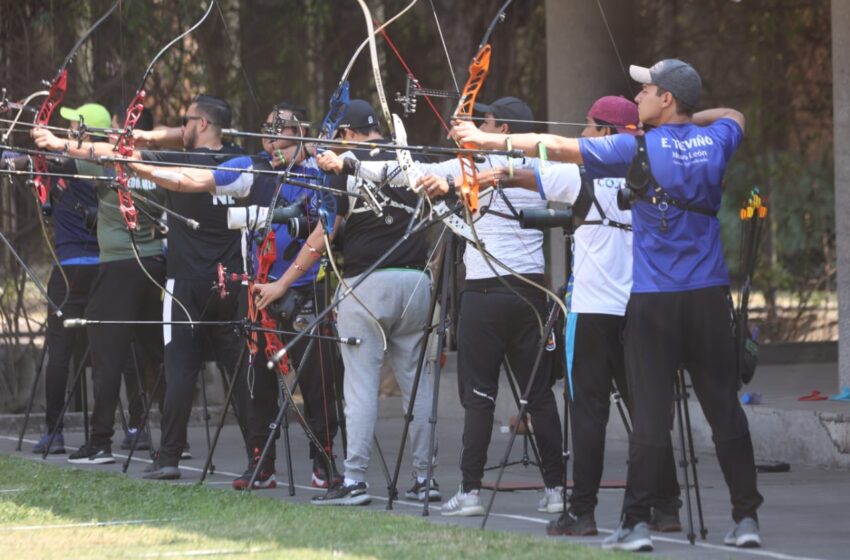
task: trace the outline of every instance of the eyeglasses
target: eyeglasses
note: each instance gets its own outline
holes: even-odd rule
[[[187,126],[189,121],[192,120],[201,119],[204,117],[200,116],[183,116],[182,119],[182,125],[183,127]]]

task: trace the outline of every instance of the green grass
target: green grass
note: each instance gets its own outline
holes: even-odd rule
[[[179,557],[204,551],[217,557],[300,558],[446,558],[527,559],[550,558],[593,559],[618,557],[602,550],[567,544],[564,539],[545,539],[524,535],[435,525],[415,517],[359,509],[321,508],[195,485],[175,485],[145,482],[117,475],[56,467],[0,454],[0,550],[6,559],[58,558]],[[60,528],[56,525],[143,519],[143,523]]]

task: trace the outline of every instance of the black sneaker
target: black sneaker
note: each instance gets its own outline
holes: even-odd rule
[[[551,536],[593,536],[598,534],[598,531],[593,512],[577,514],[571,509],[563,513],[557,520],[549,522],[546,529],[546,533]]]
[[[311,501],[314,505],[338,505],[342,506],[355,505],[368,505],[371,501],[371,496],[367,494],[368,486],[364,481],[351,485],[340,484],[328,490],[325,495],[313,497]]]
[[[254,448],[252,457],[247,468],[240,477],[236,478],[232,483],[232,487],[237,490],[243,490],[247,489],[259,461],[261,453],[260,448]],[[269,468],[261,468],[253,485],[253,489],[271,489],[276,488],[277,484],[273,465]]]
[[[678,511],[661,511],[663,510],[653,508],[651,519],[648,525],[651,531],[666,533],[681,532],[682,528]]]
[[[329,488],[328,478],[331,479],[330,487],[334,487],[339,485],[343,482],[343,478],[336,468],[335,462],[331,459],[332,476],[328,477],[327,466],[323,456],[317,455],[313,460],[313,465],[311,479],[311,486],[317,488]]]
[[[115,461],[111,453],[111,445],[96,446],[87,442],[68,457],[68,462],[75,464],[87,464],[91,465],[108,464],[114,463]]]
[[[131,428],[126,431],[124,438],[119,446],[123,450],[130,450],[134,439],[136,439],[135,450],[139,451],[150,450],[151,440],[148,430],[141,430],[137,428]]]
[[[424,503],[427,489],[427,480],[420,481],[414,474],[414,482],[411,488],[410,488],[405,492],[405,496],[409,499],[414,499]],[[441,501],[441,496],[439,486],[436,480],[432,478],[430,492],[428,496],[428,501],[432,502]]]

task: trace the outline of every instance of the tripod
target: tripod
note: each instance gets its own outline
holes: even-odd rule
[[[42,348],[35,373],[31,389],[23,424],[20,431],[16,447],[16,451],[21,451],[23,442],[34,405],[37,389],[48,360],[48,345],[46,340]],[[75,379],[68,394],[67,399],[71,399],[75,392],[78,379],[84,379],[80,377],[80,370],[84,369],[88,355],[88,348],[81,358],[75,372],[73,379]],[[53,431],[58,432],[58,428],[62,423],[67,406],[65,405],[62,412],[57,420],[56,425]],[[82,403],[85,411],[87,408],[86,393],[84,389],[81,394]],[[88,424],[87,417],[84,417],[84,427],[87,440],[88,438]],[[49,450],[54,438],[51,436],[47,449]]]
[[[674,397],[678,429],[681,458],[679,462],[682,472],[684,481],[686,510],[688,518],[688,539],[693,546],[696,539],[691,497],[691,488],[693,488],[698,517],[701,539],[706,540],[707,532],[704,522],[697,470],[697,458],[695,452],[689,409],[687,402],[689,398],[688,385],[686,384],[684,368],[680,367],[676,373],[674,392]],[[689,481],[689,465],[693,476],[693,487]]]
[[[448,313],[449,286],[454,275],[455,237],[452,233],[443,238],[440,275],[432,292],[427,315],[428,321],[423,330],[423,342],[417,363],[417,367],[406,413],[399,450],[392,478],[388,488],[388,500],[387,509],[391,510],[397,495],[397,485],[410,425],[414,418],[413,412],[428,348],[427,340],[431,332],[436,328],[437,336],[437,349],[438,357],[433,366],[433,394],[431,410],[429,417],[430,428],[428,461],[423,516],[428,516],[433,474],[439,389],[442,365],[439,355],[443,348],[449,324]],[[440,303],[439,319],[436,324],[429,324],[435,313],[438,298]]]
[[[277,429],[282,424],[284,435],[285,454],[287,463],[289,493],[290,497],[295,494],[294,487],[294,479],[291,450],[286,413],[289,406],[297,406],[288,397],[297,385],[304,371],[304,367],[315,343],[315,339],[311,339],[308,343],[294,376],[292,388],[287,389],[283,386],[286,382],[283,376],[276,373],[278,380],[281,405],[276,417],[269,426],[269,433],[246,490],[252,490],[263,464],[275,441]],[[328,465],[328,474],[332,476],[332,465]]]
[[[516,426],[510,432],[510,438],[504,454],[499,466],[499,472],[491,494],[481,527],[485,528],[503,476],[508,464],[510,453],[516,438],[517,432],[521,423],[526,422],[529,395],[533,388],[536,377],[539,373],[540,366],[549,336],[559,317],[561,311],[559,305],[555,304],[551,307],[538,347],[534,364],[531,371],[526,388],[520,400],[521,405],[517,416],[518,420]]]
[[[56,422],[56,428],[61,425],[68,408],[75,394],[78,386],[81,394],[85,438],[87,441],[89,437],[88,420],[87,385],[85,375],[85,368],[89,353],[89,349],[88,346],[80,360],[71,384],[71,388],[68,392]],[[45,460],[49,454],[55,438],[59,430],[54,429],[50,436],[42,454],[42,459]]]
[[[151,438],[149,449],[149,454],[152,460],[156,457],[156,451],[154,450],[153,437],[150,430],[149,415],[154,399],[150,398],[144,405],[144,409],[141,424],[148,427],[148,432]],[[122,472],[126,473],[135,452],[138,439],[138,436],[131,440],[127,456],[122,466]],[[159,389],[164,379],[164,362],[160,366],[151,395],[152,397],[158,394]]]
[[[535,437],[526,421],[517,419],[517,425],[516,429],[519,429],[519,423],[522,422],[523,434],[523,453],[520,460],[509,462],[506,466],[512,466],[521,465],[525,467],[532,465],[541,469],[541,477],[542,475],[542,467],[539,453]],[[506,359],[503,364],[508,384],[515,402],[517,409],[521,409],[521,400],[516,381],[509,363]],[[494,465],[496,466],[485,467],[484,471],[499,469],[502,465]],[[529,447],[534,455],[534,461],[529,456]]]
[[[211,460],[214,444],[210,437],[209,424],[210,417],[207,404],[206,393],[206,385],[204,377],[204,372],[200,369],[199,374],[201,379],[203,414],[204,415],[208,449],[208,462],[212,461]],[[152,398],[144,403],[144,409],[141,424],[148,427],[148,433],[150,434],[149,416],[153,403],[154,398]],[[126,473],[128,469],[136,449],[137,436],[132,439],[129,451],[122,468],[122,472]],[[151,395],[157,395],[160,387],[165,379],[165,367],[164,362],[160,367]],[[214,356],[217,369],[222,376],[223,383],[225,387],[232,387],[233,383],[229,383],[227,377],[226,368],[222,367],[220,361],[217,356]],[[152,440],[149,449],[151,459],[154,459],[156,455]],[[238,369],[234,376],[234,382],[238,373]],[[210,466],[205,466],[206,470]]]
[[[142,379],[142,369],[140,368],[135,341],[131,341],[131,353],[136,373],[136,378],[138,397],[141,401],[142,411],[147,410],[147,400]],[[148,437],[149,441],[151,432],[149,419],[146,414],[139,425],[135,434],[130,437],[130,446],[133,450],[137,444],[138,437],[141,437],[143,429],[147,430]],[[128,397],[128,408],[132,408],[129,402],[130,396],[128,388],[125,384],[125,391]],[[123,423],[126,430],[129,426],[124,419],[123,407],[121,413]],[[155,398],[157,394],[151,393],[151,401]],[[152,447],[152,441],[149,445],[149,451]],[[118,403],[121,408],[120,397]],[[127,381],[125,376],[125,382]]]
[[[24,438],[32,410],[38,385],[46,364],[47,358],[47,344],[45,340],[43,345],[39,360],[37,369],[36,369],[23,424],[20,431],[18,441],[16,447],[16,451],[21,451],[22,447],[22,443]]]

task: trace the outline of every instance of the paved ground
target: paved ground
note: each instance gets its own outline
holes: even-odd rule
[[[699,454],[700,485],[708,539],[690,547],[683,533],[655,538],[656,556],[692,559],[703,558],[848,559],[850,519],[850,471],[821,469],[792,463],[791,472],[759,475],[759,485],[766,501],[760,512],[765,548],[758,550],[735,550],[722,546],[722,539],[730,523],[728,495],[714,456],[707,452]],[[457,408],[453,362],[450,358],[442,388],[438,429],[440,466],[436,476],[446,500],[457,489],[460,478],[458,467],[462,411]],[[754,388],[764,392],[766,403],[795,409],[793,395],[804,394],[815,387],[825,392],[834,390],[833,366],[800,366],[806,371],[794,373],[790,367],[782,366],[772,373],[767,367],[760,371]],[[545,538],[542,527],[556,515],[537,513],[536,506],[540,491],[499,492],[487,529],[525,532]],[[309,487],[311,462],[307,459],[307,440],[297,427],[292,431],[294,496],[289,496],[282,445],[279,446],[278,471],[282,485],[275,490],[262,492],[277,498],[307,503],[318,491]],[[245,456],[238,430],[234,424],[225,428],[215,456],[216,473],[208,478],[208,483],[228,492],[230,483],[245,467]],[[394,466],[403,422],[399,398],[383,400],[377,434],[391,471]],[[626,445],[617,415],[613,411],[604,479],[616,487],[625,477]],[[601,491],[596,517],[602,533],[599,537],[577,540],[595,547],[616,525],[622,497],[622,489],[613,488]],[[190,428],[190,441],[196,458],[184,462],[182,483],[197,483],[206,453],[206,436],[202,425]],[[386,508],[387,483],[378,460],[374,456],[369,479],[374,500],[369,509]],[[520,466],[510,467],[504,478],[505,482],[540,483],[539,472],[532,466]],[[509,437],[499,426],[503,414],[497,415],[489,464],[495,464],[504,452]],[[0,452],[39,460],[27,451],[38,436],[34,431],[28,435],[24,453],[14,453],[16,437],[0,435]],[[442,518],[437,504],[432,506],[430,520],[435,523],[450,523],[479,528],[482,518]],[[394,510],[395,514],[422,515],[422,504],[401,500]],[[399,484],[401,493],[409,486],[411,469],[409,458],[402,463]],[[82,432],[66,432],[66,446],[83,444]],[[147,458],[139,455],[128,474],[139,477]],[[837,411],[850,411],[850,403],[822,403]],[[521,459],[522,440],[518,439],[511,460]],[[67,465],[63,456],[52,456],[47,460],[53,464]],[[120,473],[120,464],[98,468]],[[757,461],[774,458],[769,456],[757,456]],[[800,403],[801,407],[813,408],[817,405]],[[495,473],[490,473],[485,480],[495,480]],[[502,403],[497,410],[510,410]],[[491,493],[484,492],[485,501]]]

